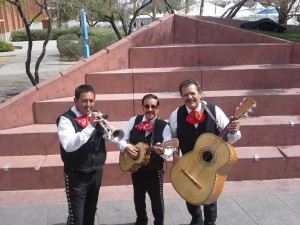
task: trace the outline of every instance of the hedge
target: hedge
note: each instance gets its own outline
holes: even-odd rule
[[[10,43],[8,43],[4,41],[0,40],[0,52],[9,52],[14,50],[14,46]]]

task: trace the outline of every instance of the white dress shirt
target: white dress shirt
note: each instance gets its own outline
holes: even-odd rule
[[[73,152],[77,150],[88,141],[92,134],[95,129],[91,124],[87,125],[81,132],[76,133],[71,121],[67,118],[63,116],[61,116],[58,125],[57,130],[60,142],[67,153],[68,152]],[[71,109],[76,115],[78,117],[83,116],[76,108],[74,105]]]
[[[218,126],[222,129],[224,129],[229,122],[229,120],[223,111],[217,106],[215,107],[216,115],[216,119],[218,123]],[[177,137],[177,117],[178,107],[176,110],[172,112],[169,119],[169,123],[171,128],[172,135],[174,138]],[[235,143],[235,142],[241,138],[241,133],[242,132],[238,131],[234,134],[229,133],[227,136],[228,138],[227,142],[231,144]],[[201,112],[204,113],[204,109],[200,103],[196,110]],[[186,107],[189,114],[192,110],[187,107]],[[193,125],[197,128],[198,127],[198,123],[197,123]],[[207,102],[203,101],[203,103],[207,105]]]
[[[117,145],[122,152],[123,152],[125,148],[128,143],[130,135],[130,131],[133,129],[136,117],[135,115],[134,117],[130,118],[130,119],[124,129],[124,139],[117,143]],[[172,134],[169,125],[166,125],[163,131],[163,142],[168,141],[172,139]],[[165,159],[171,156],[172,154],[176,149],[177,148],[170,147],[166,147],[163,155],[159,155],[164,159]],[[150,121],[153,125],[154,125],[157,118],[157,115],[155,118]],[[145,137],[149,135],[152,132],[150,131],[146,131],[145,133]],[[145,116],[143,116],[142,122],[147,120],[146,119]],[[154,145],[157,143],[153,143]]]

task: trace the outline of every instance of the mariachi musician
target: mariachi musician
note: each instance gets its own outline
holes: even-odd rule
[[[135,158],[139,155],[139,149],[135,145],[141,142],[143,142],[154,149],[149,153],[150,157],[149,162],[145,165],[137,164],[133,165],[130,169],[134,192],[134,200],[136,215],[137,216],[135,225],[144,225],[148,224],[148,218],[146,210],[146,191],[150,197],[154,219],[154,225],[164,225],[164,210],[163,187],[163,178],[164,172],[163,168],[164,160],[165,159],[171,156],[175,149],[176,148],[168,147],[164,148],[159,144],[172,139],[171,131],[169,125],[157,115],[159,111],[159,98],[153,94],[148,94],[143,97],[142,101],[143,115],[138,115],[131,118],[124,130],[124,139],[117,144],[121,151],[125,152],[128,157]]]
[[[204,133],[212,133],[218,135],[223,128],[229,123],[228,127],[229,131],[227,137],[227,141],[232,144],[233,143],[240,139],[241,135],[239,129],[239,120],[233,120],[230,124],[228,119],[222,110],[218,107],[207,102],[202,101],[205,105],[205,110],[201,103],[201,97],[202,99],[200,84],[195,80],[184,80],[179,86],[180,94],[184,104],[171,113],[169,120],[169,123],[171,128],[173,137],[177,137],[179,140],[179,144],[182,154],[185,154],[193,150],[196,141],[199,136]],[[202,213],[200,205],[193,205],[186,201],[187,208],[192,217],[190,225],[215,225],[217,217],[217,203],[216,201],[211,204],[204,206],[204,222],[202,217]],[[173,156],[174,160],[179,157],[178,153],[174,153]],[[215,122],[213,116],[216,120]]]

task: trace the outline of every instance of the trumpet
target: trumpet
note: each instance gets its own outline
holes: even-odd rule
[[[107,120],[103,118],[105,117],[102,113],[98,111],[93,111],[96,112],[98,112],[100,115],[99,120],[99,124],[103,129],[104,131],[103,138],[106,140],[116,143],[122,140],[124,136],[124,132],[122,129],[118,129],[113,126],[111,126]],[[91,112],[93,112],[90,108],[89,110]]]

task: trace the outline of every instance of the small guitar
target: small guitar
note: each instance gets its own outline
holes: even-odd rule
[[[153,150],[153,148],[148,146],[148,144],[141,142],[135,145],[135,147],[139,149],[139,153],[137,157],[134,159],[130,157],[125,153],[124,152],[120,152],[119,159],[119,163],[120,169],[124,172],[129,171],[129,170],[134,164],[138,164],[147,165],[149,161],[150,155],[149,153]],[[167,147],[177,147],[179,146],[179,142],[177,138],[175,138],[168,141],[161,143],[160,146],[164,148]]]
[[[182,156],[173,166],[171,170],[171,182],[177,192],[188,202],[195,205],[206,204],[211,204],[218,198],[221,193],[227,177],[227,174],[236,163],[237,161],[237,155],[232,145],[231,145],[223,140],[229,132],[228,128],[229,122],[218,136],[210,133],[205,133],[199,136],[197,139],[193,150]],[[231,121],[238,119],[249,112],[251,112],[253,107],[256,105],[256,101],[251,98],[245,98],[238,108],[237,108]]]

